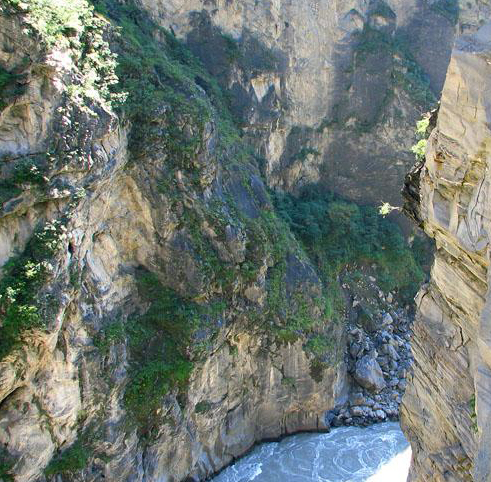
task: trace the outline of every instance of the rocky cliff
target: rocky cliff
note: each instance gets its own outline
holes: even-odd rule
[[[323,430],[333,423],[362,423],[396,416],[409,360],[406,337],[409,314],[403,303],[422,273],[397,228],[367,207],[362,208],[325,193],[302,199],[278,197],[268,190],[252,129],[248,132],[234,102],[242,98],[222,86],[226,76],[281,68],[282,57],[251,36],[246,43],[256,56],[247,57],[232,38],[216,32],[204,13],[193,16],[196,25],[210,30],[190,32],[187,46],[136,3],[107,0],[103,2],[38,0],[27,2],[11,0],[1,2],[0,33],[0,241],[0,480],[21,482],[53,480],[174,481],[204,479],[249,449],[254,442],[301,430]],[[227,46],[227,71],[222,77],[219,65],[205,65],[194,52],[208,38]],[[255,77],[256,88],[274,103],[273,90]],[[324,415],[331,409],[343,407],[350,391],[357,394],[352,406]],[[345,329],[346,320],[354,323],[348,340]],[[263,115],[276,113],[264,104]]]
[[[378,203],[382,200],[400,204],[398,187],[413,161],[410,148],[414,141],[414,123],[439,97],[444,79],[455,31],[474,28],[490,12],[486,2],[460,2],[456,0],[400,0],[268,1],[191,0],[153,1],[142,0],[141,4],[159,24],[173,30],[214,73],[233,98],[233,111],[263,159],[268,185],[295,193],[310,183],[318,183],[360,203]]]
[[[3,0],[0,4],[0,170],[0,479],[7,481],[202,481],[261,440],[294,432],[396,417],[411,358],[408,341],[412,307],[406,305],[423,277],[417,246],[409,247],[397,227],[368,207],[346,201],[347,197],[368,203],[397,199],[398,184],[411,155],[394,155],[413,144],[413,121],[441,89],[455,28],[471,32],[488,13],[486,1],[460,5],[454,1],[252,2],[178,2],[98,0]],[[472,193],[484,170],[485,145],[469,160],[461,195],[472,207],[469,234],[452,218],[452,228],[469,244],[460,251],[448,247],[446,261],[467,249],[466,270],[476,274],[475,290],[485,290],[485,263],[476,205]],[[467,378],[460,394],[468,403],[453,413],[475,427],[468,404],[472,399],[472,357],[447,375]],[[471,434],[458,447],[460,432],[455,432],[450,451],[464,467],[464,454],[480,441]],[[459,353],[469,349],[470,330],[463,328],[453,345]],[[442,206],[452,206],[450,187],[439,192]],[[478,427],[482,427],[483,400],[477,389]],[[414,462],[416,474],[426,451],[422,444]],[[415,379],[419,376],[425,344],[421,345]],[[481,111],[465,107],[466,121]],[[472,315],[482,309],[473,303]]]
[[[459,38],[453,51],[444,88],[436,127],[429,137],[425,163],[412,173],[409,184],[417,187],[408,197],[413,200],[406,208],[436,242],[436,255],[429,284],[422,288],[417,298],[418,309],[412,345],[415,360],[414,373],[403,401],[402,422],[414,450],[410,481],[491,481],[490,451],[491,447],[490,403],[491,397],[491,358],[489,296],[489,210],[490,202],[489,165],[491,161],[491,132],[490,128],[491,100],[491,25],[487,24],[474,35],[465,35]],[[419,206],[413,203],[419,198]]]

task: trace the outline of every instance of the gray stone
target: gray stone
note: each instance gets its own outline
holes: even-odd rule
[[[386,347],[386,352],[392,360],[398,361],[400,358],[400,357],[393,345],[389,344],[384,346]]]
[[[381,325],[383,327],[387,327],[387,326],[392,324],[394,321],[390,313],[385,313],[382,318]]]
[[[351,408],[351,415],[354,417],[360,417],[364,416],[364,412],[363,407],[357,406],[355,406]]]
[[[386,413],[382,410],[380,409],[375,412],[375,414],[379,419],[384,420],[386,417]]]
[[[357,343],[352,343],[350,346],[350,353],[351,357],[355,359],[359,357],[360,352],[363,352],[363,350],[361,346]]]
[[[363,395],[362,393],[356,393],[352,396],[351,400],[351,404],[354,405],[362,405],[366,404],[366,399]]]
[[[376,358],[369,354],[364,356],[356,363],[354,376],[356,381],[365,388],[370,391],[379,392],[386,387],[386,385],[381,368],[376,359]]]

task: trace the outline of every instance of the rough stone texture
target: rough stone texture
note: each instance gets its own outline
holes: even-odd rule
[[[378,394],[372,398],[355,386],[358,403],[335,416],[342,420],[395,418],[405,381],[409,347],[392,333],[378,333],[378,318],[359,320],[376,339],[363,335],[363,344],[351,343],[349,364],[331,354],[344,349],[343,326],[332,326],[317,301],[324,287],[291,234],[287,241],[266,236],[260,224],[268,221],[279,230],[255,158],[217,151],[217,120],[212,116],[204,125],[189,168],[174,169],[165,137],[168,105],[160,105],[137,127],[125,121],[93,92],[82,101],[73,96],[86,74],[77,67],[77,57],[67,46],[45,50],[23,23],[23,14],[2,15],[0,23],[0,64],[16,78],[2,93],[0,124],[1,181],[9,180],[19,158],[36,156],[56,145],[56,158],[50,163],[42,189],[27,182],[0,206],[0,265],[24,249],[38,227],[65,216],[67,220],[59,251],[47,267],[49,276],[39,299],[53,301],[46,326],[22,334],[22,344],[0,362],[0,459],[9,454],[17,482],[44,481],[43,471],[50,461],[96,427],[86,467],[47,478],[60,481],[175,481],[206,478],[249,448],[255,441],[297,431],[329,428],[323,413],[347,402],[346,370],[375,345],[382,347],[377,360],[393,400],[389,403]],[[271,186],[293,190],[311,182],[323,181],[347,196],[366,201],[393,200],[394,188],[406,166],[393,163],[394,153],[411,145],[412,122],[419,112],[407,93],[395,88],[393,100],[387,104],[384,95],[390,79],[384,72],[405,68],[393,52],[380,56],[371,54],[351,71],[356,40],[366,25],[389,36],[412,28],[414,20],[423,15],[428,21],[419,33],[434,72],[429,74],[437,91],[453,31],[452,23],[422,2],[390,2],[391,11],[377,12],[384,5],[364,1],[306,2],[142,2],[160,23],[173,28],[201,58],[208,59],[207,68],[232,94],[232,107],[249,140],[257,136],[256,146],[266,161],[264,168]],[[175,388],[161,399],[156,430],[149,434],[135,428],[125,408],[124,397],[134,363],[128,339],[119,339],[103,349],[96,342],[113,321],[137,322],[149,306],[137,289],[136,276],[142,270],[152,273],[177,295],[200,305],[224,297],[228,306],[209,320],[216,333],[198,333],[194,342],[208,341],[206,356],[197,359],[186,391]],[[298,294],[309,312],[299,314],[315,319],[319,336],[335,346],[314,357],[306,348],[309,335],[298,329],[286,339],[271,331],[289,314],[299,315]],[[276,270],[281,267],[282,305],[265,310]],[[220,29],[238,39],[242,61],[224,62],[224,46],[231,45]],[[200,130],[184,114],[171,119],[190,137]],[[232,279],[225,294],[205,255],[217,260],[223,276]],[[195,95],[204,104],[208,96],[198,75]],[[281,240],[289,246],[278,260],[273,256]],[[138,151],[130,147],[135,129],[140,129]],[[67,35],[76,40],[77,32],[67,29]],[[386,330],[393,325],[386,316]],[[478,392],[480,412],[484,403]]]
[[[376,359],[376,352],[371,354],[366,355],[356,363],[354,376],[357,382],[363,387],[369,390],[377,393],[386,387],[381,368]]]
[[[346,399],[346,370],[342,361],[329,358],[328,352],[312,371],[313,355],[305,350],[306,337],[300,334],[284,342],[269,329],[284,315],[284,308],[294,314],[295,295],[300,293],[310,316],[319,320],[321,329],[331,330],[332,338],[342,346],[342,326],[331,326],[320,308],[313,302],[323,289],[313,267],[306,261],[292,236],[285,252],[279,260],[253,237],[263,235],[260,216],[272,216],[272,206],[252,158],[228,166],[215,150],[217,144],[215,119],[208,120],[194,156],[194,181],[186,170],[176,170],[175,177],[162,188],[171,161],[160,137],[144,140],[137,154],[127,146],[132,127],[95,96],[80,106],[68,91],[74,80],[83,78],[69,49],[45,51],[30,35],[21,14],[0,17],[0,63],[5,70],[18,72],[23,86],[9,98],[3,95],[0,123],[1,180],[6,181],[21,156],[33,156],[48,149],[53,138],[62,147],[47,170],[44,188],[27,183],[2,204],[0,214],[0,261],[2,265],[23,249],[38,227],[67,215],[59,251],[50,262],[48,280],[39,293],[54,302],[45,327],[24,331],[21,344],[0,361],[0,456],[2,465],[7,452],[17,482],[46,481],[43,471],[52,458],[94,429],[88,463],[80,470],[47,477],[51,480],[168,481],[206,478],[249,449],[256,441],[298,431],[327,429],[323,414]],[[95,340],[111,322],[130,319],[135,324],[148,307],[137,289],[136,274],[143,269],[153,273],[178,295],[202,304],[224,293],[199,251],[203,244],[232,278],[224,309],[208,321],[217,329],[212,341],[203,333],[196,334],[208,342],[206,356],[197,359],[186,391],[173,390],[161,399],[156,432],[149,436],[137,429],[125,409],[124,396],[133,362],[128,340],[122,339],[101,350]],[[252,318],[262,311],[276,264],[285,267],[279,282],[288,292],[283,308],[264,313],[260,324]],[[253,278],[240,276],[242,264],[260,252]],[[166,105],[152,116],[152,127],[165,125]],[[30,55],[30,61],[20,65],[14,45],[23,45]],[[196,127],[180,119],[189,133]]]
[[[491,480],[490,459],[490,432],[491,349],[489,323],[489,295],[490,214],[491,198],[489,168],[491,160],[491,133],[490,126],[491,104],[491,25],[487,24],[476,35],[463,36],[457,41],[449,66],[436,128],[429,137],[426,160],[419,177],[419,217],[427,233],[435,239],[437,250],[430,283],[421,290],[417,298],[418,309],[412,345],[415,360],[414,375],[409,382],[402,406],[402,423],[413,449],[413,459],[409,481],[459,481],[472,480],[482,482]]]
[[[413,57],[427,76],[434,94],[438,95],[442,87],[456,28],[450,15],[432,2],[419,0],[399,1],[334,0],[329,2],[313,0],[287,1],[172,0],[168,1],[141,0],[143,7],[152,13],[155,20],[187,40],[189,45],[230,91],[246,132],[256,144],[264,160],[268,183],[275,188],[297,192],[305,185],[319,182],[346,197],[365,203],[378,203],[383,200],[400,205],[399,185],[414,159],[409,149],[414,142],[414,125],[429,104],[414,97],[420,86],[406,74]],[[387,40],[395,39],[403,45],[404,54],[383,43],[366,47],[368,51],[360,53],[364,29],[376,32]],[[236,40],[240,51],[248,59],[247,66],[239,61],[231,70],[222,32]],[[463,2],[466,13],[466,28],[473,29],[483,16],[476,5],[468,6]],[[276,65],[260,62],[269,56],[277,59]]]

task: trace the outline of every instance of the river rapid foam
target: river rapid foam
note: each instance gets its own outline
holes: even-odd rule
[[[301,434],[288,437],[279,442],[265,443],[257,446],[248,454],[214,478],[212,482],[395,482],[406,482],[411,456],[410,447],[397,423],[382,423],[365,428],[353,427],[342,427],[325,434]]]

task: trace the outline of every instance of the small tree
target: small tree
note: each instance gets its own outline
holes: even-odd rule
[[[411,151],[415,154],[417,160],[424,160],[427,143],[428,134],[427,131],[429,124],[430,118],[427,112],[422,119],[416,123],[416,134],[419,139],[417,143],[411,147]]]

